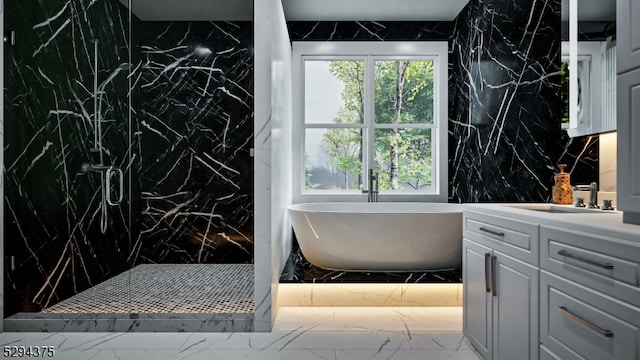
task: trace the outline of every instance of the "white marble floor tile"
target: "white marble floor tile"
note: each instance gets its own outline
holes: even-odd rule
[[[129,360],[220,359],[299,360],[412,359],[424,359],[479,360],[479,356],[462,335],[462,310],[458,307],[415,307],[336,307],[316,308],[282,307],[279,312],[272,332],[258,333],[0,333],[0,345],[50,345],[56,348],[56,359],[81,360]]]
[[[101,333],[101,337],[81,336],[76,335],[83,335],[79,333],[67,338],[64,342],[58,346],[62,349],[78,350],[82,349],[101,350],[110,349],[135,350],[154,349],[161,350],[166,349],[170,350],[175,349],[183,349],[190,338],[195,335],[192,333]]]
[[[375,360],[460,360],[482,360],[482,358],[477,352],[470,350],[461,350],[456,352],[444,350],[413,350],[391,349],[385,349],[380,351],[368,350],[338,350],[336,353],[336,360],[364,360],[368,359]]]

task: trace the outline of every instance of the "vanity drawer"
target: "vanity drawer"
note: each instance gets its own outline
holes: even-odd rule
[[[465,211],[463,218],[463,237],[468,238],[502,253],[534,265],[538,265],[538,251],[539,247],[538,234],[538,225],[536,224],[506,218],[498,216],[482,214],[471,211]]]
[[[640,309],[634,306],[620,302],[614,299],[575,283],[557,277],[542,270],[541,275],[541,300],[540,338],[543,346],[550,352],[562,359],[640,359]]]
[[[640,306],[640,246],[607,237],[573,231],[569,232],[561,229],[541,225],[540,232],[541,246],[540,253],[541,257],[540,264],[541,268],[556,274],[630,303],[636,306]]]

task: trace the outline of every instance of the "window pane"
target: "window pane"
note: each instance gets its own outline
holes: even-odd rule
[[[434,62],[430,60],[395,60],[391,61],[375,61],[375,122],[383,124],[401,123],[408,124],[433,124],[434,114]]]
[[[362,168],[362,130],[353,128],[334,128],[330,129],[307,129],[305,133],[305,190],[351,190],[360,188]]]
[[[326,61],[308,60],[304,62],[305,70],[305,123],[309,124],[352,123],[363,123],[364,113],[363,101],[364,97],[364,62],[359,60],[337,61]]]
[[[432,184],[432,129],[375,129],[375,169],[379,177],[379,190],[419,190]]]

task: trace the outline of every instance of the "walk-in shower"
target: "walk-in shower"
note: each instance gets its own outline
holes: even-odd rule
[[[4,2],[3,29],[8,36],[4,44],[4,182],[4,327],[4,331],[253,331],[254,305],[253,234],[253,161],[250,154],[253,136],[253,27],[249,21],[163,21],[141,17],[132,10],[137,0],[49,0],[42,2],[10,0]]]

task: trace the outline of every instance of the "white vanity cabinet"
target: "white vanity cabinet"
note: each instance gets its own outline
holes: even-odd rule
[[[463,332],[476,349],[487,359],[538,359],[538,354],[538,260],[538,225],[469,211],[465,211],[463,218],[463,307]]]
[[[485,359],[598,360],[640,360],[640,226],[624,224],[620,213],[563,214],[518,209],[522,204],[472,204],[465,208],[463,218],[463,334]]]
[[[621,74],[640,67],[640,0],[616,0],[616,14],[617,40],[617,72]]]
[[[640,245],[619,239],[542,225],[540,229],[541,253],[540,270],[540,323],[541,359],[640,359]]]
[[[618,157],[617,174],[618,178],[617,191],[617,200],[618,208],[624,212],[624,221],[629,223],[640,224],[640,67],[630,72],[617,75],[617,87],[618,101],[617,105],[618,131],[617,149]]]
[[[617,0],[617,97],[618,160],[617,171],[618,182],[617,189],[617,198],[618,208],[624,212],[624,223],[640,224],[640,0]]]

